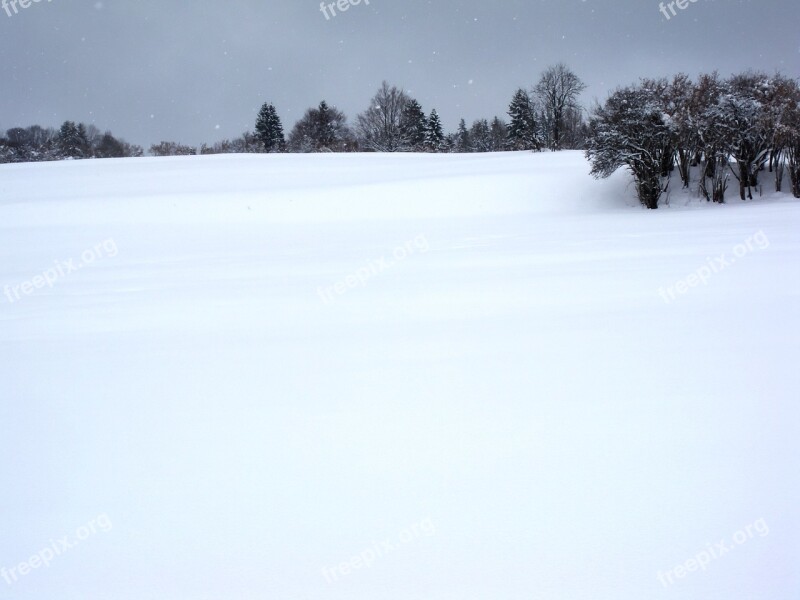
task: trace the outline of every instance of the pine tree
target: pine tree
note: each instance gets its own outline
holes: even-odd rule
[[[283,130],[280,118],[273,104],[265,103],[260,110],[257,118],[255,127],[257,136],[263,145],[265,152],[279,152],[283,150],[285,143]]]
[[[336,142],[335,117],[325,100],[322,100],[317,110],[316,119],[317,120],[316,127],[315,137],[317,148],[321,150],[331,150]]]
[[[440,119],[436,110],[434,108],[431,112],[426,124],[425,135],[425,148],[430,152],[439,152],[443,151],[445,138]]]
[[[508,137],[508,128],[505,122],[504,122],[496,116],[491,123],[491,147],[492,151],[497,152],[502,151],[507,149]]]
[[[123,144],[112,135],[108,130],[101,139],[96,148],[96,154],[98,158],[117,158],[125,156],[125,150]]]
[[[60,128],[57,138],[57,145],[59,158],[83,158],[86,156],[88,147],[88,140],[86,136],[85,127],[76,125],[73,121],[65,121]]]
[[[523,89],[519,89],[515,94],[509,107],[508,114],[511,120],[508,129],[508,137],[512,150],[540,150],[542,146],[535,115],[535,107],[528,93]]]
[[[462,118],[459,124],[455,139],[456,143],[454,151],[458,153],[464,153],[471,152],[471,138],[466,126],[466,121]]]
[[[475,152],[488,152],[492,151],[492,136],[490,126],[486,119],[480,119],[475,121],[470,129],[469,133],[470,151]]]
[[[81,157],[86,158],[92,157],[93,153],[86,126],[82,123],[77,124],[77,141],[79,148]]]
[[[355,142],[352,133],[346,123],[346,116],[335,107],[330,106],[323,100],[317,107],[308,109],[300,120],[296,122],[289,136],[287,146],[290,152],[342,152],[353,148]]]
[[[415,99],[411,99],[404,109],[401,121],[401,134],[408,151],[419,151],[424,148],[426,137],[426,118],[421,106]]]

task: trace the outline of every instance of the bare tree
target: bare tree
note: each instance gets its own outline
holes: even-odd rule
[[[766,85],[761,88],[762,116],[762,125],[769,135],[770,154],[769,161],[769,170],[775,172],[775,190],[781,193],[786,164],[786,146],[790,139],[787,135],[788,130],[785,124],[800,104],[800,86],[797,81],[777,73],[770,77]]]
[[[704,158],[699,185],[700,193],[709,201],[724,203],[729,180],[728,169],[731,152],[729,131],[718,114],[718,105],[725,91],[725,85],[716,72],[708,74],[702,74],[698,79],[691,103],[693,114],[691,125],[697,136],[697,145]]]
[[[568,109],[579,110],[578,97],[587,87],[564,63],[560,63],[547,69],[541,77],[535,88],[535,92],[544,111],[546,120],[550,128],[549,134],[552,150],[559,150],[561,146],[565,114]]]
[[[782,116],[777,134],[781,139],[782,151],[785,155],[794,197],[800,198],[800,89],[794,83],[794,89],[789,92],[794,98],[788,103]]]
[[[691,180],[691,169],[699,151],[700,142],[693,120],[697,107],[694,103],[696,99],[696,87],[688,75],[681,73],[673,77],[665,93],[665,112],[670,116],[676,154],[676,160],[680,177],[684,188],[688,190]]]
[[[732,145],[731,154],[737,165],[737,170],[731,169],[739,184],[741,200],[753,199],[752,188],[759,186],[758,174],[768,161],[772,134],[765,125],[764,118],[767,112],[764,107],[768,104],[763,96],[763,91],[769,88],[769,78],[766,74],[749,72],[732,76],[726,83],[726,91],[719,103],[719,117],[728,128]]]
[[[152,144],[149,150],[151,155],[159,157],[172,156],[184,156],[197,154],[197,149],[193,147],[169,141],[163,141],[158,144]]]
[[[668,119],[663,110],[663,101],[659,88],[644,83],[617,90],[607,99],[604,105],[596,108],[590,122],[590,133],[587,146],[586,155],[592,166],[591,174],[597,178],[607,178],[621,167],[627,167],[633,175],[638,196],[642,204],[649,209],[657,209],[660,197],[668,188],[669,178],[663,176],[665,157],[673,158],[674,153]]]
[[[372,100],[369,108],[357,117],[356,129],[362,145],[365,149],[380,152],[396,152],[406,150],[406,143],[403,128],[403,115],[410,98],[401,90],[384,81],[381,87]]]

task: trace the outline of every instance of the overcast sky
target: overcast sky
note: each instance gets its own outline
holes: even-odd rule
[[[724,74],[753,67],[800,77],[799,0],[699,0],[667,19],[653,0],[369,0],[326,19],[317,0],[188,0],[43,0],[26,8],[0,10],[1,129],[36,124],[55,127],[67,119],[86,122],[146,147],[162,139],[197,144],[236,136],[252,128],[257,110],[264,101],[274,102],[288,131],[304,110],[323,99],[343,110],[351,120],[364,109],[383,78],[411,92],[427,111],[437,107],[447,129],[453,129],[459,120],[503,115],[516,87],[532,85],[546,66],[563,60],[589,85],[583,103],[605,98],[609,90],[642,77],[717,69]]]

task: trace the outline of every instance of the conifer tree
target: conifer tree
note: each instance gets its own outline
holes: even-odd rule
[[[255,128],[257,137],[262,142],[265,152],[279,152],[283,150],[285,143],[283,130],[280,118],[273,104],[265,103],[259,112],[256,122]]]
[[[489,152],[493,150],[492,137],[490,126],[487,119],[480,119],[475,121],[469,131],[470,152]]]
[[[89,158],[93,156],[92,148],[86,126],[82,123],[77,124],[77,142],[79,146],[80,156],[84,158]]]
[[[325,100],[322,100],[318,107],[316,117],[316,144],[319,149],[332,149],[336,141],[335,116]]]
[[[353,148],[355,143],[352,133],[346,123],[346,116],[335,107],[330,107],[324,99],[317,107],[308,109],[304,115],[294,126],[289,136],[287,146],[290,152],[341,152]]]
[[[443,150],[445,138],[440,119],[436,110],[434,108],[431,112],[426,124],[425,137],[425,148],[430,152],[440,152]]]
[[[465,120],[462,118],[459,124],[455,139],[456,145],[454,151],[458,153],[466,153],[471,151],[471,138],[468,130],[467,129]]]
[[[491,137],[492,151],[499,152],[507,149],[508,139],[508,128],[505,122],[504,122],[496,116],[491,123]]]
[[[408,151],[418,151],[424,149],[426,138],[426,118],[421,106],[418,101],[414,99],[410,99],[404,109],[401,121],[401,135]]]
[[[86,136],[85,128],[81,123],[80,127],[71,121],[65,121],[60,128],[57,138],[57,147],[60,158],[82,158],[86,157],[88,146],[88,140]]]
[[[519,89],[515,94],[509,107],[508,114],[511,120],[508,129],[508,137],[511,148],[515,150],[540,150],[542,145],[535,114],[535,107],[528,93],[523,89]]]

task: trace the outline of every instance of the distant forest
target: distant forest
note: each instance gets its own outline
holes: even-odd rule
[[[778,74],[747,72],[722,79],[717,73],[703,74],[695,80],[681,73],[670,79],[642,79],[639,83],[614,91],[605,102],[586,113],[577,100],[587,86],[563,63],[547,68],[534,87],[518,89],[511,98],[505,118],[477,119],[469,127],[463,118],[455,132],[445,133],[435,107],[427,114],[419,102],[400,89],[385,82],[351,125],[344,113],[322,100],[315,108],[309,108],[286,135],[276,107],[267,101],[260,109],[253,129],[234,139],[195,147],[165,140],[148,148],[152,156],[202,155],[232,153],[393,152],[468,153],[526,150],[530,151],[584,149],[595,177],[607,177],[623,166],[630,169],[641,204],[654,209],[669,186],[676,169],[684,188],[690,187],[694,168],[699,193],[709,201],[723,202],[733,176],[742,200],[751,199],[764,170],[774,174],[776,190],[781,191],[787,174],[793,195],[800,198],[800,87],[797,81]],[[144,156],[144,149],[89,125],[67,121],[58,130],[36,126],[9,129],[0,140],[0,163]]]
[[[420,103],[403,91],[384,82],[364,112],[358,115],[352,125],[341,111],[322,100],[316,107],[308,109],[286,136],[276,107],[268,102],[262,106],[253,129],[232,140],[223,140],[211,145],[203,144],[199,148],[172,141],[163,141],[150,147],[149,154],[159,156],[235,153],[388,152],[487,152],[509,150],[584,149],[587,125],[576,99],[586,86],[564,65],[558,65],[547,70],[532,90],[519,89],[514,95],[508,110],[508,118],[478,119],[470,126],[462,119],[456,132],[445,133],[436,109],[425,113]],[[0,141],[0,163],[143,156],[144,149],[114,136],[110,131],[102,132],[94,126],[67,121],[58,129],[37,126],[9,129]]]

